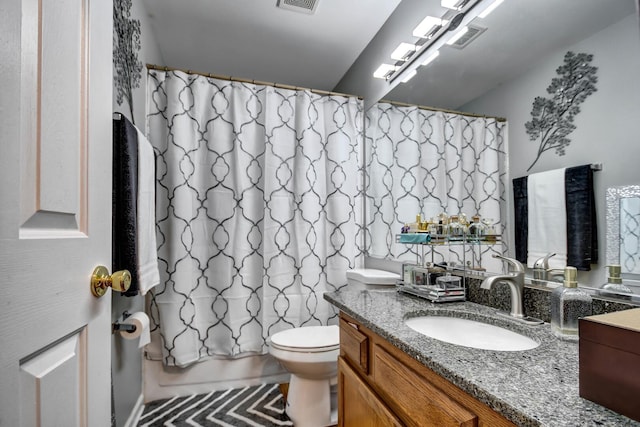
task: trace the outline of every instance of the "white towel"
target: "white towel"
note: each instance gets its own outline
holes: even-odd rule
[[[138,268],[138,280],[140,293],[144,295],[153,287],[159,284],[160,280],[157,258],[155,210],[155,161],[153,148],[143,133],[138,129],[138,186],[137,209],[137,246]]]
[[[550,253],[557,253],[549,259],[549,268],[565,268],[567,260],[567,235],[565,189],[565,168],[529,175],[527,182],[528,198],[528,244],[527,265],[531,268],[536,260]]]

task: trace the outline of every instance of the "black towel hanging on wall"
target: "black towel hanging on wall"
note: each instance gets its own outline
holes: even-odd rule
[[[137,131],[133,124],[122,114],[119,119],[113,118],[113,125],[112,210],[112,271],[127,269],[131,274],[132,279],[130,288],[122,295],[131,296],[138,296],[138,263],[136,238],[137,234],[138,157],[138,140]]]
[[[567,234],[567,265],[573,266],[580,270],[589,271],[591,264],[597,263],[598,259],[597,224],[595,201],[593,187],[593,171],[590,165],[583,165],[565,169],[565,187]]]
[[[528,198],[527,177],[522,177],[513,179],[514,205],[515,245],[515,253],[516,259],[525,265],[527,264],[527,252],[528,230]]]

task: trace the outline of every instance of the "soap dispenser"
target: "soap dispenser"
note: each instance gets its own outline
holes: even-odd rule
[[[603,293],[617,293],[619,292],[631,294],[632,290],[627,286],[622,283],[621,272],[621,266],[616,264],[607,266],[608,270],[608,279],[606,284],[602,286],[602,290],[607,292],[600,292]]]
[[[578,335],[578,319],[592,314],[592,299],[590,295],[577,287],[577,271],[575,267],[567,266],[564,270],[564,281],[563,286],[558,286],[552,291],[551,298],[551,326],[554,333],[562,335]]]

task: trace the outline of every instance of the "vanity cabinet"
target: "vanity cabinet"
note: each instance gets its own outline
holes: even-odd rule
[[[346,427],[362,425],[375,426],[394,426],[401,425],[427,427],[461,426],[465,427],[480,426],[505,427],[515,425],[487,406],[409,356],[387,341],[345,314],[340,313],[340,354],[338,366],[339,427]]]
[[[339,405],[339,426],[364,426],[374,427],[403,426],[403,424],[352,368],[346,363],[344,358],[340,357],[338,361]]]

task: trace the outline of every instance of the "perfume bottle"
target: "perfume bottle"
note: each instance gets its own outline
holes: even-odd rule
[[[473,215],[471,224],[468,227],[468,234],[473,237],[479,239],[483,237],[486,229],[485,225],[480,222],[480,215]]]
[[[564,268],[564,279],[563,286],[558,286],[552,291],[551,298],[551,328],[554,333],[562,335],[578,335],[578,319],[592,314],[592,299],[590,295],[577,287],[577,269],[569,266]]]

